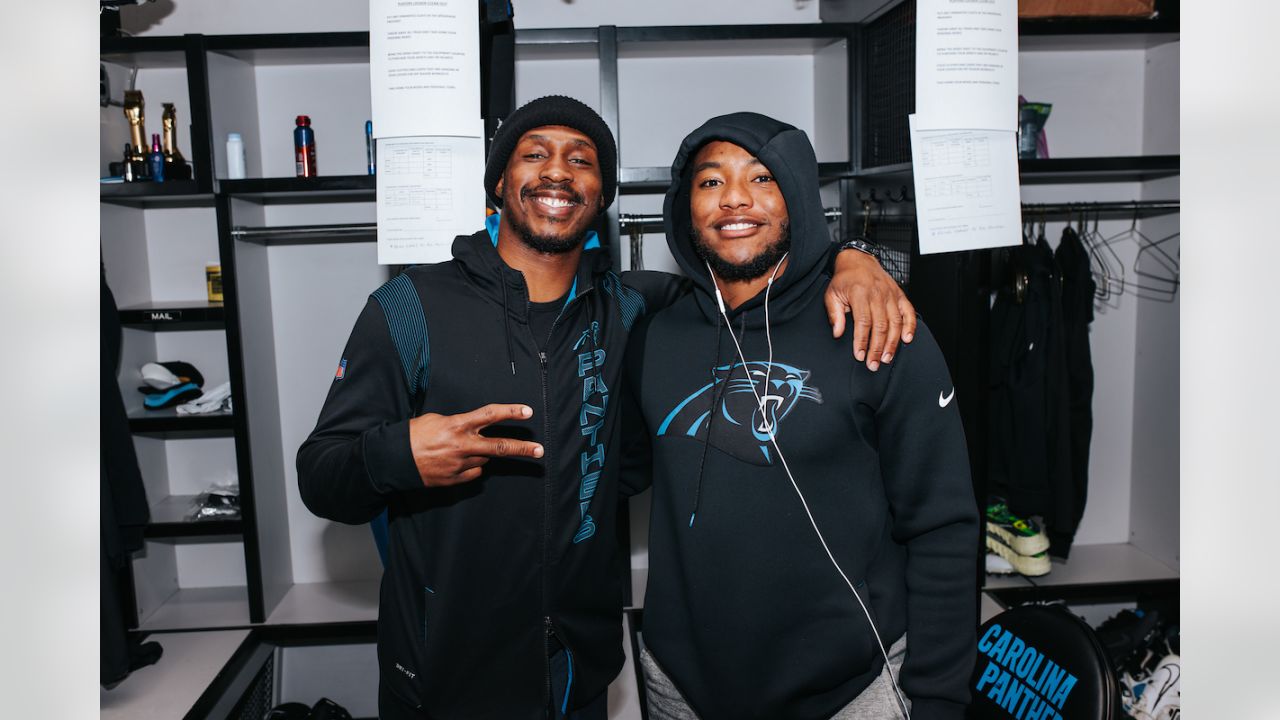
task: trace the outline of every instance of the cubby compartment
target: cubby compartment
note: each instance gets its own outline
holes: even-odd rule
[[[316,135],[318,178],[368,175],[364,126],[371,116],[367,33],[325,33],[304,38],[286,35],[254,36],[229,36],[210,40],[209,74],[216,177],[226,179],[226,134],[240,132],[245,148],[247,178],[295,178],[293,135],[297,115],[308,115]]]

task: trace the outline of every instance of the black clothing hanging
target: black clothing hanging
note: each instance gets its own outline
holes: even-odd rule
[[[1067,546],[1051,547],[1051,554],[1064,558],[1083,509],[1075,490],[1071,448],[1066,337],[1063,321],[1061,280],[1049,244],[1042,236],[1033,244],[1011,250],[1011,263],[1015,276],[1023,277],[998,291],[991,313],[992,360],[990,380],[989,468],[991,492],[1005,498],[1011,511],[1020,516],[1041,515],[1051,532],[1068,538]]]
[[[1054,256],[1062,276],[1062,306],[1066,355],[1071,471],[1072,506],[1074,514],[1069,525],[1049,528],[1050,554],[1066,559],[1083,513],[1087,498],[1090,445],[1092,430],[1092,400],[1094,385],[1094,370],[1092,365],[1089,327],[1094,318],[1094,301],[1096,286],[1092,276],[1089,254],[1075,230],[1067,225]]]
[[[101,340],[100,377],[100,540],[101,566],[100,589],[100,681],[105,686],[120,681],[139,665],[135,657],[137,645],[130,643],[127,636],[128,612],[122,600],[122,589],[130,580],[126,570],[132,553],[143,548],[143,532],[149,521],[149,509],[124,406],[117,381],[122,340],[122,331],[115,299],[106,283],[104,268],[101,277],[100,320]]]

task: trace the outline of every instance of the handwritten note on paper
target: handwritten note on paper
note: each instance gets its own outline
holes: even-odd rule
[[[377,185],[378,259],[379,264],[415,264],[439,262],[450,259],[454,236],[472,234],[483,222],[485,202],[483,186],[483,139],[478,137],[379,138]]]
[[[914,115],[909,117],[920,253],[926,254],[1014,245],[1021,243],[1021,211],[1015,136],[1013,132],[982,130],[929,131],[920,129]]]

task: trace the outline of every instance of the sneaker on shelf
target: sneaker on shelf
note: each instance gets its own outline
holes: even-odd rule
[[[994,497],[986,509],[986,525],[988,536],[993,534],[1001,539],[1003,543],[1021,555],[1033,556],[1048,550],[1050,544],[1046,532],[1034,519],[1021,517],[1012,513],[1003,500]]]
[[[1047,575],[1051,569],[1051,563],[1047,553],[1041,552],[1034,555],[1023,555],[1004,543],[999,536],[988,533],[986,539],[986,549],[1009,563],[1017,573],[1031,577]]]
[[[1017,572],[1011,563],[998,555],[988,551],[985,556],[986,573],[990,574],[1005,575],[1014,574]]]

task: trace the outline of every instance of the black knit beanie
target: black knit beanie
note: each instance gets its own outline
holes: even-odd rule
[[[608,207],[613,201],[616,190],[617,166],[615,140],[605,121],[591,108],[578,100],[565,96],[552,95],[533,100],[514,111],[499,127],[492,141],[485,171],[484,184],[489,199],[499,208],[503,202],[496,192],[496,186],[503,174],[510,155],[523,135],[533,128],[556,125],[570,127],[586,135],[596,146],[598,165],[601,174],[603,206]]]

